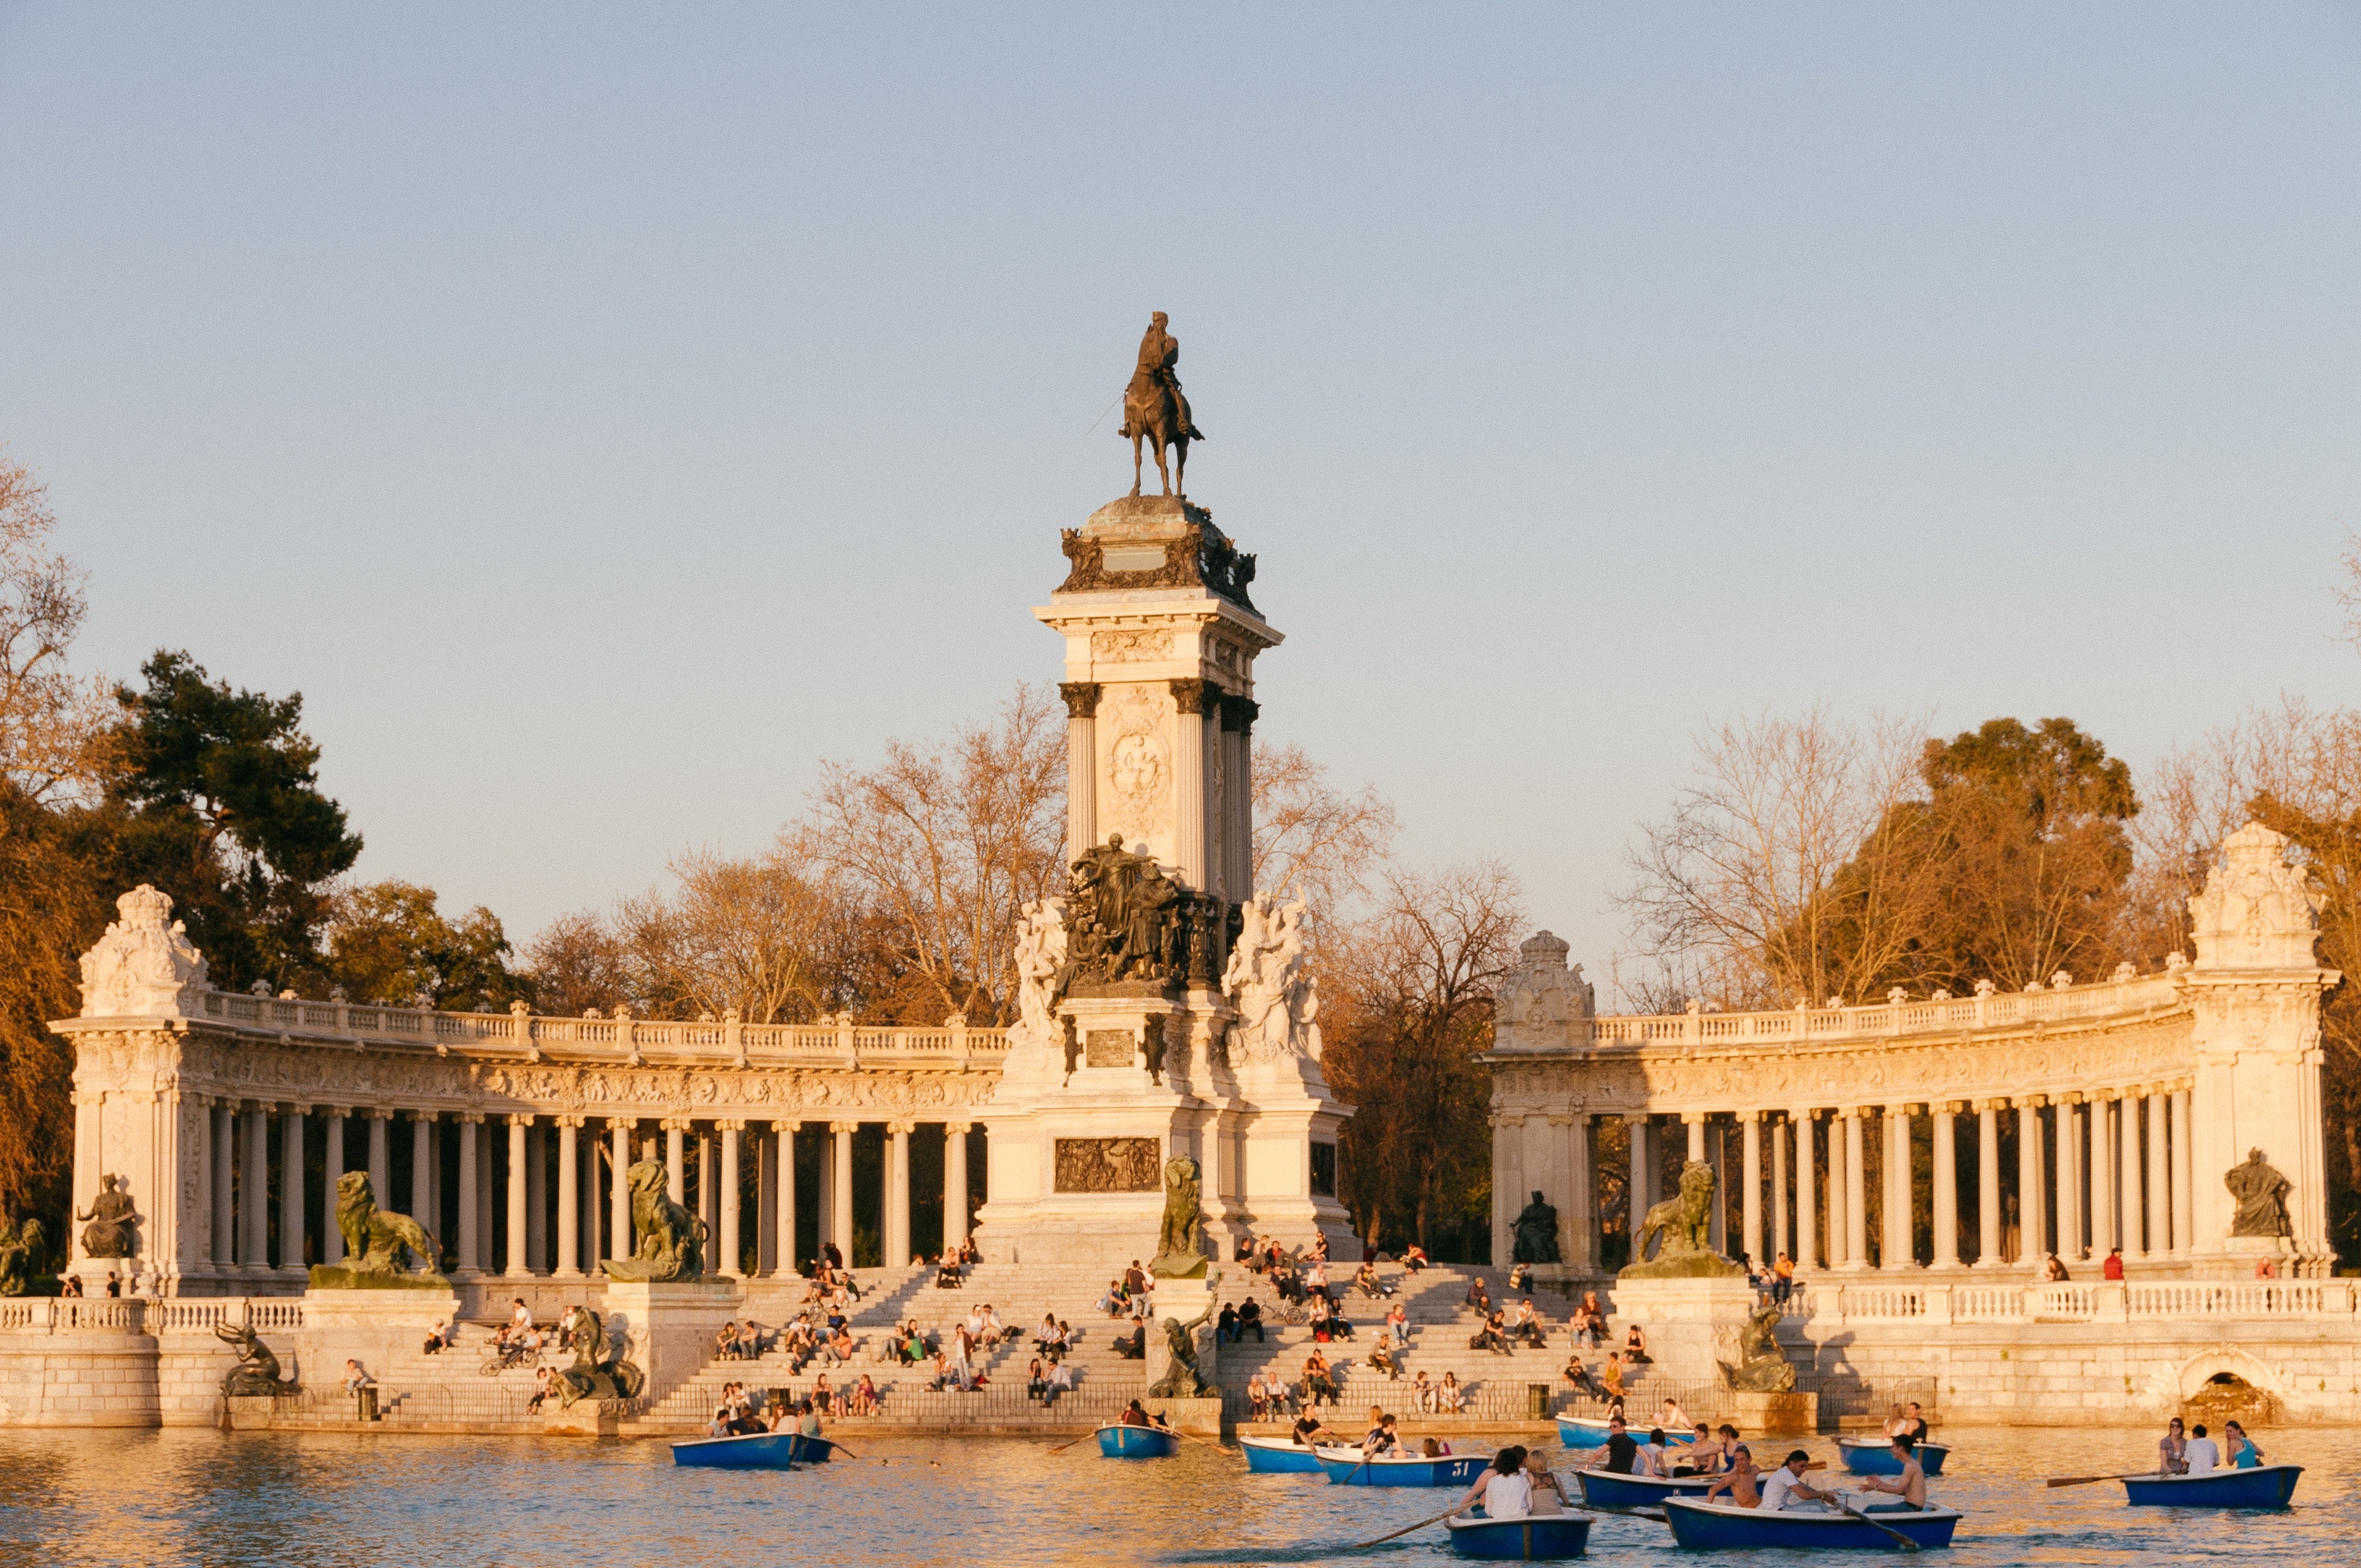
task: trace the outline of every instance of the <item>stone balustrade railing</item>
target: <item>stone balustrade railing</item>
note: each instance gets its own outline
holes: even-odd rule
[[[0,1300],[0,1332],[54,1334],[82,1332],[147,1334],[210,1333],[219,1326],[245,1326],[268,1333],[294,1332],[303,1328],[303,1302],[298,1298],[244,1298],[98,1299],[28,1297]]]
[[[817,1061],[843,1066],[906,1066],[930,1062],[996,1065],[1007,1049],[1005,1029],[970,1026],[959,1019],[933,1027],[884,1027],[856,1025],[847,1016],[818,1025],[757,1025],[728,1020],[688,1022],[536,1016],[520,1007],[506,1014],[459,1013],[259,996],[209,990],[202,994],[202,1011],[207,1019],[368,1047],[417,1047],[534,1060],[547,1058],[632,1062],[650,1060],[763,1063]]]
[[[2212,1319],[2269,1320],[2351,1320],[2360,1306],[2353,1281],[2301,1279],[2255,1282],[2059,1283],[1990,1285],[1932,1283],[1905,1286],[1817,1284],[1799,1288],[1788,1314],[1823,1328],[1848,1323],[2061,1323],[2155,1321],[2188,1323]]]
[[[2026,992],[1993,992],[1964,998],[1747,1013],[1699,1013],[1599,1016],[1587,1020],[1591,1046],[1725,1046],[1752,1043],[1786,1044],[1922,1034],[1946,1034],[2132,1013],[2176,1005],[2180,989],[2175,974],[2169,972],[2092,984]]]

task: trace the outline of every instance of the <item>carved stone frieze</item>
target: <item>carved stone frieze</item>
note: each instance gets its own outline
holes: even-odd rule
[[[1172,657],[1173,633],[1169,628],[1102,629],[1091,634],[1091,649],[1093,658],[1112,663],[1157,661]]]

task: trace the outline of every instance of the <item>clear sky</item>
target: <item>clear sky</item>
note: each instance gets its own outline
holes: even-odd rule
[[[84,663],[121,675],[169,644],[242,685],[302,692],[328,785],[368,839],[360,874],[421,880],[529,935],[553,916],[650,885],[684,847],[751,851],[799,806],[818,762],[945,731],[1058,669],[1059,643],[1028,615],[1063,575],[1056,534],[1128,487],[1128,453],[1108,416],[1150,309],[1170,312],[1201,425],[1191,490],[1261,563],[1256,598],[1289,641],[1260,663],[1263,727],[1396,800],[1414,861],[1499,854],[1599,978],[1619,929],[1604,905],[1635,821],[1661,811],[1706,720],[1769,707],[1926,713],[1946,733],[1996,715],[2070,715],[2137,765],[2285,691],[2342,704],[2361,679],[2328,587],[2361,490],[2361,9],[2324,5],[1180,7],[0,6],[0,437],[48,478],[67,543],[95,573]]]

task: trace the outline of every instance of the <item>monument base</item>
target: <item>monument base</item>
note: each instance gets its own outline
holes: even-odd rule
[[[1736,1392],[1732,1396],[1735,1422],[1744,1439],[1761,1435],[1800,1435],[1818,1431],[1817,1394],[1791,1391],[1777,1393]],[[1757,1464],[1768,1469],[1772,1456],[1762,1456]]]
[[[449,1294],[452,1285],[447,1277],[430,1272],[388,1274],[357,1269],[344,1265],[313,1265],[309,1271],[310,1290],[333,1291],[403,1290],[429,1290]]]
[[[700,1370],[712,1351],[717,1331],[739,1316],[743,1291],[735,1280],[707,1277],[697,1281],[655,1283],[610,1279],[605,1290],[605,1324],[611,1344],[628,1347],[620,1357],[636,1364],[647,1378],[643,1393],[653,1403]]]
[[[1620,1276],[1611,1290],[1611,1312],[1620,1328],[1635,1322],[1642,1326],[1654,1366],[1668,1377],[1719,1379],[1720,1364],[1735,1365],[1741,1359],[1738,1340],[1757,1303],[1756,1292],[1742,1276],[1681,1278],[1634,1277]]]
[[[570,1406],[561,1408],[554,1398],[544,1403],[542,1431],[549,1435],[617,1436],[620,1431],[620,1417],[616,1401],[598,1399],[579,1399]]]
[[[344,1378],[346,1360],[357,1361],[371,1376],[380,1376],[401,1357],[416,1354],[436,1321],[449,1327],[459,1319],[460,1301],[446,1281],[434,1288],[395,1289],[378,1288],[355,1289],[314,1288],[306,1291],[299,1356],[302,1379],[308,1387],[329,1387]]]

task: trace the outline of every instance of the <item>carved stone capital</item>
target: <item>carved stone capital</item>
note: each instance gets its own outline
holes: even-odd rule
[[[1101,684],[1093,682],[1065,682],[1060,684],[1059,690],[1071,718],[1085,718],[1094,717],[1102,692]]]
[[[1168,685],[1179,712],[1184,715],[1197,716],[1204,713],[1209,696],[1217,704],[1222,696],[1219,688],[1201,678],[1170,678]]]
[[[438,1119],[438,1113],[429,1110],[413,1110],[407,1113],[411,1120],[415,1124],[431,1124]]]
[[[536,1119],[533,1114],[526,1113],[510,1113],[503,1118],[507,1124],[513,1126],[532,1127]]]
[[[897,1119],[887,1121],[886,1127],[888,1134],[906,1136],[916,1130],[917,1124],[915,1121]]]
[[[474,1111],[464,1111],[453,1113],[452,1119],[465,1125],[481,1124],[486,1119],[486,1113]]]
[[[1222,723],[1224,729],[1249,735],[1259,712],[1259,704],[1250,698],[1240,696],[1230,695],[1224,697],[1222,703]]]
[[[831,1134],[848,1135],[857,1132],[859,1124],[857,1122],[845,1121],[832,1121],[828,1124]]]
[[[369,1120],[390,1122],[398,1117],[401,1113],[396,1108],[380,1105],[374,1105],[367,1108],[362,1113]]]

